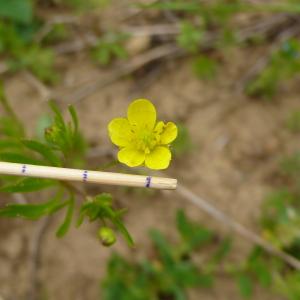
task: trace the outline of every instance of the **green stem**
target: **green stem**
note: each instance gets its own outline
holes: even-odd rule
[[[3,82],[2,84],[0,81],[0,102],[2,105],[7,115],[12,119],[13,119],[18,126],[21,134],[24,138],[25,134],[24,128],[22,123],[18,117],[15,113],[13,109],[9,103],[4,92]]]
[[[109,162],[105,164],[104,164],[101,166],[95,169],[97,171],[103,171],[115,166],[119,164],[118,160],[113,160]]]
[[[77,187],[70,183],[65,181],[60,181],[61,185],[68,189],[69,191],[73,193],[73,192],[79,195],[85,200],[87,198],[87,194],[79,189]]]

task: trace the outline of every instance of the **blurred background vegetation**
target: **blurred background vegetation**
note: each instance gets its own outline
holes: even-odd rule
[[[66,166],[129,172],[126,168],[116,165],[112,148],[106,141],[106,125],[112,116],[119,116],[133,97],[152,98],[164,118],[174,120],[179,126],[179,135],[173,147],[174,156],[173,165],[167,174],[178,179],[187,189],[210,198],[215,211],[209,218],[192,204],[185,203],[183,194],[168,194],[130,189],[105,189],[90,186],[83,189],[94,196],[79,212],[81,226],[84,218],[110,221],[126,240],[106,249],[96,242],[95,231],[98,227],[69,232],[62,240],[47,238],[53,223],[57,226],[56,218],[48,216],[66,206],[66,216],[56,233],[59,237],[67,234],[74,208],[73,192],[61,205],[56,198],[38,205],[41,197],[48,197],[52,181],[26,180],[20,182],[7,176],[1,176],[1,217],[9,217],[17,215],[27,219],[41,219],[37,225],[22,220],[15,221],[5,218],[0,222],[0,300],[33,299],[171,300],[198,299],[277,299],[300,300],[300,139],[299,75],[300,71],[300,3],[296,0],[269,1],[249,0],[128,1],[88,0],[0,0],[0,72],[1,80],[0,159],[6,161]],[[230,220],[238,220],[265,243],[241,237],[225,229],[231,223],[218,215],[219,210],[225,212]],[[113,206],[111,197],[103,192],[110,192],[117,199]],[[30,206],[25,213],[20,207],[28,202]],[[124,207],[129,209],[123,221]],[[142,168],[133,173],[146,173]],[[82,130],[78,131],[78,117]],[[130,249],[134,239],[137,245]]]

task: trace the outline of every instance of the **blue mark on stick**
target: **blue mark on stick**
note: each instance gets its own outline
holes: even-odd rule
[[[88,172],[86,169],[83,173],[83,181],[87,181],[88,176]]]
[[[23,164],[21,172],[24,174],[25,172],[26,174],[26,169],[27,167],[28,166],[24,165]]]
[[[151,176],[147,176],[149,177],[146,177],[146,182],[145,187],[149,188],[151,183]]]

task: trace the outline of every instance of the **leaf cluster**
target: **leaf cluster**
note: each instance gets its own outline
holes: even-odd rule
[[[283,158],[280,163],[280,174],[284,179],[284,184],[270,193],[266,198],[262,210],[262,215],[261,219],[262,231],[263,236],[276,247],[284,251],[300,260],[300,236],[299,232],[300,222],[300,207],[299,203],[300,193],[300,184],[299,180],[300,168],[300,155],[298,152]],[[294,300],[299,299],[300,295],[299,284],[299,271],[292,270],[288,268],[281,262],[277,261],[268,263],[269,267],[272,271],[273,276],[273,281],[272,285],[273,289],[290,300]]]
[[[252,96],[263,96],[269,99],[276,93],[281,83],[282,83],[292,78],[300,72],[300,44],[298,40],[292,39],[283,43],[279,50],[274,52],[271,57],[268,64],[264,69],[258,76],[248,83],[246,90],[247,93]]]
[[[108,65],[115,59],[127,59],[128,55],[127,51],[124,45],[129,36],[128,34],[115,32],[107,32],[103,37],[99,39],[98,43],[93,48],[91,51],[92,58],[98,63],[104,66]]]
[[[214,248],[215,242],[215,237],[214,233],[200,225],[189,220],[181,209],[177,214],[177,228],[179,235],[179,241],[175,243],[167,240],[165,236],[160,232],[156,230],[151,230],[150,235],[156,255],[150,258],[135,262],[131,262],[116,254],[112,255],[108,265],[106,278],[102,281],[103,291],[103,299],[107,300],[114,299],[127,300],[158,299],[176,299],[180,300],[187,299],[187,288],[201,287],[208,288],[212,286],[214,277],[214,267],[225,257],[231,247],[226,239]],[[204,253],[209,247],[213,247],[211,254],[207,256],[201,268],[198,267],[193,258],[193,254],[200,251]]]
[[[149,4],[141,5],[143,8],[172,13],[180,25],[178,34],[175,39],[178,45],[193,56],[192,64],[192,68],[196,76],[201,79],[214,79],[220,62],[212,58],[215,53],[220,57],[224,57],[228,56],[228,50],[234,47],[244,47],[248,45],[253,46],[264,41],[267,42],[268,35],[259,32],[253,34],[246,38],[240,38],[244,35],[239,28],[239,17],[259,13],[267,14],[286,13],[294,14],[296,18],[300,10],[299,2],[293,0],[267,3],[252,3],[245,1],[237,0],[231,1],[223,0],[209,1],[189,0],[187,1],[178,0],[174,1],[159,1]],[[268,64],[253,78],[247,82],[245,89],[246,94],[253,96],[261,96],[269,99],[274,96],[282,84],[299,74],[299,41],[292,39],[285,42],[281,45],[280,49],[273,52],[268,59]]]
[[[60,181],[28,177],[0,176],[0,192],[5,193],[27,193],[47,191],[43,194],[51,200],[30,203],[18,204],[10,203],[5,206],[0,208],[0,217],[16,218],[21,217],[26,219],[35,220],[45,216],[51,215],[63,209],[65,210],[65,216],[63,221],[56,233],[58,237],[64,236],[68,231],[73,220],[78,206],[79,213],[77,226],[81,225],[84,219],[88,218],[90,222],[98,221],[108,230],[106,225],[109,221],[112,227],[111,232],[115,229],[119,231],[124,237],[129,245],[133,245],[133,241],[124,224],[121,218],[125,210],[118,210],[113,207],[112,195],[105,193],[91,197],[83,192],[79,192],[77,188],[71,184]],[[38,137],[28,138],[23,125],[13,110],[6,98],[2,86],[0,86],[0,102],[5,112],[5,116],[0,118],[0,159],[3,161],[26,164],[41,165],[45,165],[57,167],[68,167],[75,168],[81,165],[84,161],[86,144],[79,130],[79,122],[77,114],[73,106],[68,106],[69,119],[67,122],[57,105],[52,100],[49,103],[53,116],[50,127],[45,128],[45,135],[42,140]],[[83,202],[77,206],[76,201],[78,197],[82,198]],[[43,193],[34,194],[40,198]]]
[[[125,211],[124,209],[120,210],[117,210],[112,207],[113,202],[111,194],[105,193],[96,196],[92,198],[88,197],[86,202],[84,202],[80,209],[80,213],[77,225],[79,227],[87,217],[90,222],[94,222],[95,220],[99,220],[106,225],[109,220],[115,227],[123,236],[129,245],[133,247],[134,243],[133,240],[123,223],[121,218]]]

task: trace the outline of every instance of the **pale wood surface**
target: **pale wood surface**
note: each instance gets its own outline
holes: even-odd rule
[[[158,189],[176,189],[177,185],[177,179],[159,177],[136,175],[117,173],[75,169],[33,165],[5,162],[0,162],[0,174],[34,177],[71,181],[77,181],[93,183],[124,186],[143,187]]]

